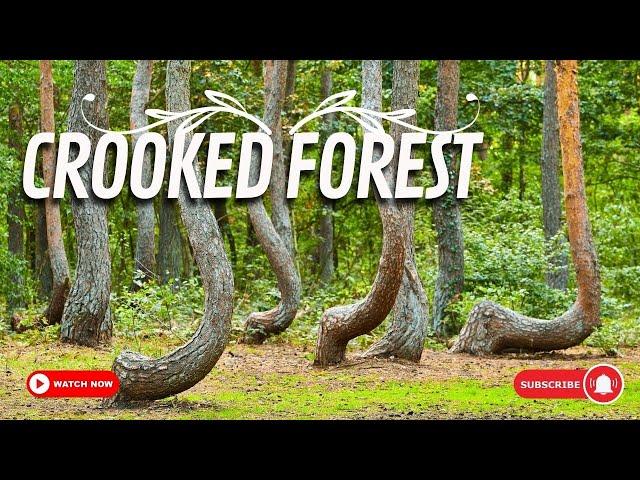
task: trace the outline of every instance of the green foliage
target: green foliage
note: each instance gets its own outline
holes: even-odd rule
[[[113,296],[112,301],[113,311],[115,315],[115,327],[118,334],[128,338],[132,338],[137,343],[151,335],[157,335],[175,337],[182,341],[187,340],[202,318],[204,293],[198,277],[193,277],[186,280],[160,285],[152,281],[142,284],[135,290],[124,289],[120,293]],[[177,283],[179,288],[172,287]]]

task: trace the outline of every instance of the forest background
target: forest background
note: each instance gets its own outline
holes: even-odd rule
[[[429,324],[427,347],[442,351],[461,330],[474,304],[486,298],[528,315],[549,319],[566,311],[575,298],[575,280],[562,219],[560,233],[550,238],[543,224],[544,192],[542,174],[545,61],[532,60],[502,61],[460,61],[459,99],[472,92],[480,99],[481,113],[473,130],[484,132],[485,142],[474,156],[469,198],[460,203],[464,244],[464,288],[445,308],[439,333]],[[588,207],[602,278],[602,326],[586,340],[586,345],[611,356],[640,342],[640,294],[636,287],[640,274],[640,206],[637,182],[640,178],[640,61],[580,61],[579,76],[581,128]],[[51,273],[47,256],[43,204],[22,197],[21,180],[24,151],[29,138],[40,130],[38,61],[0,61],[0,210],[8,213],[0,218],[0,315],[4,321],[0,341],[40,342],[59,338],[59,325],[31,329],[47,306],[51,288]],[[108,205],[109,243],[112,265],[111,300],[117,351],[128,347],[156,355],[184,342],[196,328],[202,316],[203,290],[176,207],[158,197],[154,200],[157,270],[147,282],[136,268],[137,213],[135,199],[125,190]],[[301,305],[291,327],[266,342],[313,346],[321,312],[330,306],[348,303],[366,296],[378,267],[383,231],[375,200],[356,200],[354,188],[348,196],[329,204],[319,197],[316,177],[309,175],[302,179],[299,197],[289,203],[296,263],[302,283]],[[232,342],[240,337],[246,315],[272,307],[279,299],[274,273],[251,229],[245,203],[224,199],[212,203],[233,269],[235,285]],[[309,113],[329,94],[351,89],[361,91],[361,61],[295,61],[282,116],[285,129]],[[210,88],[234,96],[251,112],[263,112],[263,78],[261,61],[192,61],[191,107],[209,105],[203,92]],[[438,267],[438,248],[431,201],[418,201],[415,213],[415,261],[432,311]],[[129,129],[131,91],[136,65],[134,61],[107,61],[109,129]],[[434,127],[438,61],[420,61],[416,124],[426,128]],[[65,131],[73,83],[74,61],[53,61],[56,132]],[[63,240],[72,273],[77,258],[70,202],[63,200],[61,206]],[[155,61],[148,107],[165,109],[165,61]],[[202,131],[247,131],[247,122],[235,116],[218,115]],[[353,120],[337,114],[325,128],[362,137],[362,131]],[[383,61],[383,109],[391,110],[393,62]],[[386,322],[368,335],[356,338],[351,347],[364,349],[381,337],[388,326]],[[460,100],[457,123],[460,127],[472,121],[476,107]],[[17,313],[25,333],[11,333],[11,318]],[[415,179],[420,185],[433,185],[427,169]],[[549,277],[565,270],[568,274],[565,287]],[[326,252],[326,222],[332,222],[331,250]],[[162,345],[147,341],[158,336],[167,339]],[[234,169],[223,180],[234,185]],[[237,144],[226,158],[238,158]],[[558,258],[570,263],[558,268]],[[561,171],[555,172],[562,186]]]

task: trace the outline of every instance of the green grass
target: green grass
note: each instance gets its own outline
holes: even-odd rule
[[[586,400],[534,400],[518,398],[512,387],[513,375],[524,367],[519,361],[503,366],[501,372],[493,372],[485,378],[441,377],[432,376],[428,369],[415,377],[400,374],[406,367],[391,363],[385,364],[385,370],[325,369],[307,368],[283,363],[282,374],[268,369],[247,368],[241,357],[234,368],[217,367],[196,387],[175,397],[156,402],[149,407],[130,409],[101,409],[98,401],[89,399],[33,399],[26,391],[24,383],[28,374],[37,369],[108,369],[117,353],[128,345],[117,338],[113,347],[98,350],[61,345],[47,337],[14,336],[0,340],[0,418],[109,418],[128,419],[151,418],[196,419],[266,419],[395,418],[640,418],[640,363],[623,358],[613,362],[624,372],[626,383],[625,392],[614,405],[598,405]],[[141,345],[143,353],[159,355],[174,347],[175,341],[164,338],[146,339]],[[247,358],[261,359],[274,353],[263,348],[233,345],[229,349]],[[277,353],[283,360],[297,354],[306,361],[310,355],[283,344],[277,344]],[[573,368],[575,362],[566,362],[560,367],[539,366],[541,368]],[[596,359],[576,360],[582,365],[601,361]],[[485,359],[487,372],[492,371],[491,359]],[[441,352],[442,358],[451,361],[449,354]],[[466,362],[469,357],[453,357]],[[526,368],[536,368],[528,362]]]
[[[600,417],[611,418],[631,416],[637,418],[640,414],[640,382],[630,382],[622,398],[612,406],[600,406],[586,400],[530,400],[518,398],[511,385],[490,386],[481,381],[471,380],[424,381],[420,382],[378,381],[369,378],[328,390],[324,384],[307,385],[303,388],[295,388],[297,383],[306,384],[305,379],[295,376],[272,376],[267,387],[251,391],[228,390],[199,394],[187,394],[181,397],[182,401],[196,404],[209,403],[216,406],[188,413],[179,417],[208,419],[229,418],[284,418],[307,419],[340,418],[421,418],[481,417],[516,418],[587,418]]]

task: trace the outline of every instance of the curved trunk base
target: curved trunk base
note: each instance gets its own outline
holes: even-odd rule
[[[152,359],[139,353],[124,351],[115,359],[112,369],[120,380],[120,386],[118,394],[108,401],[108,405],[126,405],[132,402],[156,400],[177,394],[195,385],[210,372],[223,352],[229,338],[233,305],[233,273],[225,252],[223,240],[210,204],[203,200],[194,200],[189,197],[185,182],[180,187],[178,199],[182,221],[186,228],[196,264],[200,272],[204,291],[204,311],[202,320],[196,331],[187,343],[161,358]],[[166,86],[167,108],[173,111],[186,111],[190,109],[189,89],[191,62],[183,60],[170,60],[167,64]],[[186,144],[189,140],[177,135],[177,125],[169,125],[169,137],[172,143],[178,139]]]
[[[561,316],[551,320],[543,320],[525,316],[490,301],[483,301],[475,306],[471,312],[468,322],[462,330],[458,339],[450,350],[451,353],[469,353],[475,355],[497,354],[509,350],[517,350],[533,352],[548,351],[565,349],[579,344],[590,335],[594,327],[589,325],[580,306],[576,303],[565,313]]]
[[[348,342],[358,334],[350,336],[345,330],[353,320],[353,313],[358,311],[356,307],[358,304],[352,305],[340,306],[327,309],[322,316],[319,327],[315,354],[314,365],[323,367],[338,364],[344,361]]]
[[[248,203],[249,216],[257,238],[264,251],[275,274],[281,298],[280,303],[271,310],[251,313],[245,321],[245,331],[240,341],[249,344],[261,344],[270,336],[280,334],[288,328],[295,318],[299,306],[301,293],[301,281],[292,256],[290,255],[284,242],[277,232],[267,213],[261,198]]]
[[[394,307],[394,317],[392,323],[383,337],[362,354],[363,357],[377,357],[386,358],[393,357],[415,362],[420,362],[426,336],[428,316],[428,303],[424,290],[413,261],[409,259],[405,261],[405,269],[402,284],[398,293]]]
[[[286,307],[281,303],[276,307],[268,311],[262,312],[253,312],[245,319],[245,331],[240,340],[241,343],[256,345],[262,344],[269,336],[280,334],[290,326],[296,316],[297,310],[297,301],[292,309]]]

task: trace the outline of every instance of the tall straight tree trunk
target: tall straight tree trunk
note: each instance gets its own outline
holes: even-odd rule
[[[383,231],[382,250],[377,272],[370,291],[364,299],[354,304],[329,308],[322,316],[319,327],[314,364],[324,366],[340,363],[344,360],[348,342],[352,339],[368,333],[382,323],[392,308],[402,283],[405,257],[404,240],[406,233],[403,214],[398,209],[393,199],[382,200],[376,190],[376,195]],[[382,62],[378,60],[370,60],[362,62],[362,107],[378,111],[382,111]],[[392,168],[388,167],[384,170],[387,181],[391,186],[394,176]],[[379,160],[382,154],[377,146],[374,152],[374,159]],[[399,137],[398,130],[392,130],[392,135],[397,141]],[[398,152],[396,148],[393,162],[397,162]]]
[[[153,199],[144,200],[136,199],[137,217],[137,233],[134,272],[143,281],[154,277],[156,270],[155,245],[155,217]],[[148,122],[145,113],[148,104],[153,70],[153,60],[138,60],[133,81],[130,106],[130,124],[132,130],[146,126]],[[146,187],[150,184],[152,176],[152,163],[151,152],[149,148],[145,152],[142,167],[142,182]],[[141,134],[134,134],[132,140],[132,147],[136,144]]]
[[[175,286],[179,285],[179,280],[183,275],[183,250],[182,239],[178,224],[178,217],[175,200],[167,198],[167,189],[163,188],[160,201],[159,218],[159,234],[157,266],[160,275],[160,279],[163,284],[170,282]]]
[[[8,235],[8,251],[20,265],[12,273],[10,280],[13,286],[7,300],[7,312],[10,318],[16,309],[24,307],[25,303],[24,294],[25,243],[24,234],[24,223],[25,219],[24,198],[18,185],[11,185],[8,195],[7,217]],[[9,107],[9,145],[18,160],[17,165],[21,163],[24,158],[23,137],[23,110],[21,105],[17,102]]]
[[[243,341],[247,343],[260,344],[269,336],[281,333],[291,324],[296,315],[300,300],[301,290],[301,283],[293,258],[283,238],[278,232],[269,217],[261,196],[247,201],[248,212],[257,238],[265,253],[275,273],[281,296],[279,304],[269,311],[251,313],[246,320]],[[265,61],[264,75],[265,91],[265,107],[264,122],[271,129],[274,146],[274,169],[277,161],[276,146],[279,141],[277,137],[281,135],[281,114],[283,105],[287,67],[287,61]],[[256,184],[258,180],[258,167],[257,152],[254,148],[250,170],[251,184]]]
[[[518,156],[518,197],[520,201],[523,201],[524,199],[526,187],[525,170],[525,156],[524,152],[520,152]],[[522,138],[521,148],[524,149],[524,145],[526,145],[526,140],[523,133],[523,140]]]
[[[288,201],[286,194],[287,186],[287,166],[284,151],[282,122],[281,121],[281,114],[286,93],[286,85],[287,75],[290,70],[289,66],[293,61],[280,61],[266,60],[265,72],[269,72],[275,68],[275,63],[282,62],[286,64],[284,76],[281,80],[282,88],[280,103],[281,107],[277,116],[277,123],[272,131],[273,151],[273,161],[272,174],[270,184],[271,208],[271,218],[276,230],[284,242],[287,249],[291,257],[295,256],[293,232]],[[295,77],[295,69],[293,74]]]
[[[588,337],[600,323],[600,311],[601,291],[598,264],[589,221],[585,192],[583,163],[580,134],[580,120],[577,81],[577,61],[573,60],[555,61],[555,72],[557,76],[557,101],[564,184],[564,196],[570,249],[576,271],[577,289],[577,299],[573,306],[561,316],[549,321],[526,317],[487,300],[475,306],[451,351],[475,354],[490,354],[512,349],[520,349],[530,351],[548,351],[568,348],[578,344]]]
[[[433,201],[433,218],[437,237],[438,251],[438,274],[435,287],[433,321],[433,328],[437,335],[444,334],[444,325],[445,311],[452,299],[462,294],[464,282],[464,248],[460,205],[455,194],[455,187],[458,175],[459,167],[455,153],[449,144],[443,151],[449,174],[449,186],[445,194]],[[457,129],[457,119],[459,84],[459,60],[441,60],[438,66],[438,75],[435,120],[435,129],[439,131],[447,131]],[[432,168],[435,180],[435,172]]]
[[[48,254],[52,275],[52,284],[50,300],[45,315],[49,324],[55,324],[60,323],[70,286],[69,268],[62,233],[62,226],[59,201],[50,196],[46,198],[44,203],[46,222],[46,236],[48,248]],[[41,132],[55,132],[54,105],[54,92],[52,70],[52,62],[48,60],[40,60],[40,90]],[[43,149],[42,164],[44,184],[52,193],[55,179],[55,161],[56,153],[54,144],[44,144]]]
[[[209,202],[203,199],[191,200],[185,181],[181,183],[178,200],[182,220],[186,228],[196,264],[199,268],[205,294],[205,302],[203,318],[197,330],[188,342],[167,355],[158,359],[152,359],[141,354],[129,351],[122,352],[114,361],[113,369],[120,381],[120,391],[107,404],[125,404],[129,402],[161,399],[184,391],[196,384],[210,372],[221,355],[229,339],[233,306],[233,273],[225,252],[223,240]],[[190,89],[191,61],[172,60],[167,62],[167,79],[166,84],[167,110],[174,112],[190,111]],[[171,122],[168,127],[171,144],[176,141],[177,122]],[[192,134],[186,134],[185,147],[190,143]],[[201,178],[198,166],[194,164],[197,176]]]
[[[562,214],[560,184],[559,179],[559,156],[560,148],[556,99],[556,77],[553,66],[553,61],[547,60],[545,67],[545,82],[543,116],[543,141],[541,161],[541,195],[543,211],[543,224],[545,239],[548,245],[554,247],[553,251],[564,250],[565,239],[564,234],[558,234],[561,230],[561,218]],[[566,290],[568,281],[568,257],[563,251],[551,257],[551,265],[545,276],[547,285],[552,288]]]
[[[220,229],[227,240],[229,244],[229,248],[231,257],[232,265],[235,266],[237,262],[237,256],[235,240],[228,217],[229,217],[227,206],[227,198],[214,199],[214,213]]]
[[[47,243],[46,224],[45,207],[42,202],[38,202],[33,210],[34,216],[35,265],[36,278],[38,279],[38,296],[43,299],[48,298],[51,293],[52,285],[52,273],[49,258]]]
[[[404,271],[401,285],[395,300],[392,323],[384,336],[367,351],[364,355],[387,357],[392,356],[416,362],[419,361],[423,350],[426,333],[428,312],[427,299],[416,267],[414,245],[414,201],[406,201],[398,202],[403,221],[404,261]],[[394,65],[392,95],[392,110],[415,109],[417,100],[419,75],[419,61],[395,60]],[[392,124],[391,133],[398,145],[403,128]],[[392,166],[395,178],[398,167],[398,157],[393,157]],[[415,116],[411,121],[415,122]]]
[[[61,341],[90,346],[110,342],[112,331],[111,313],[109,306],[111,287],[111,269],[108,239],[107,208],[106,203],[94,195],[92,189],[93,152],[101,133],[87,125],[82,115],[83,109],[88,121],[102,128],[108,128],[107,104],[107,84],[104,60],[78,60],[75,65],[73,90],[69,109],[68,131],[85,133],[91,141],[92,151],[87,162],[79,170],[80,177],[89,195],[87,199],[79,199],[71,192],[71,204],[76,235],[77,263],[76,276],[65,305],[61,323]],[[70,161],[74,161],[78,155],[78,146],[73,145],[70,154]],[[90,93],[96,97],[92,102],[82,100]]]
[[[319,220],[317,229],[318,235],[320,241],[318,247],[319,277],[321,284],[326,285],[330,283],[334,275],[334,239],[333,216],[333,201],[320,194],[322,210]],[[321,83],[321,97],[322,101],[331,95],[332,87],[332,70],[326,65],[322,72]],[[322,138],[322,144],[328,138],[334,121],[335,115],[331,113],[323,118],[321,130]]]

